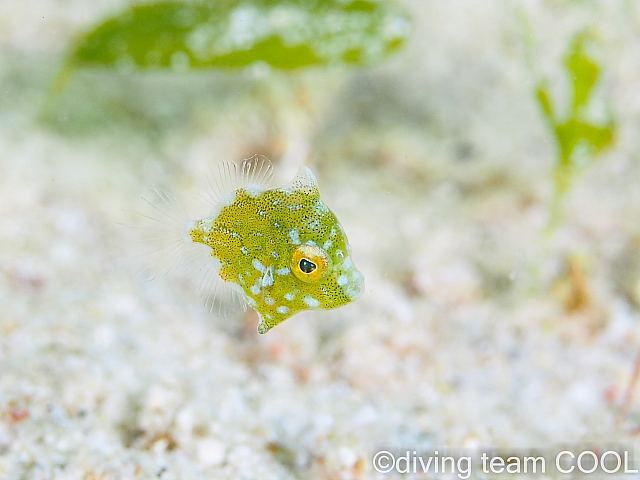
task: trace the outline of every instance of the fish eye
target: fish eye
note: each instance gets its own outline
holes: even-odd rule
[[[300,270],[304,273],[309,274],[314,271],[317,267],[315,263],[314,263],[308,259],[304,258],[303,257],[300,261],[299,266]]]
[[[316,246],[310,245],[301,245],[296,248],[292,255],[291,269],[295,276],[299,279],[305,282],[314,282],[319,280],[324,277],[329,270],[330,266],[330,261],[326,252],[322,249]]]

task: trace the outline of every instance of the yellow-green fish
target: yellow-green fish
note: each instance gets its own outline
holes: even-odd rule
[[[335,215],[322,200],[315,177],[307,167],[302,166],[292,181],[282,188],[268,189],[273,167],[266,157],[254,156],[239,163],[231,162],[221,164],[220,175],[215,180],[217,203],[207,218],[187,222],[184,240],[188,243],[207,245],[216,274],[228,285],[239,291],[244,299],[260,316],[258,332],[262,334],[300,311],[312,309],[332,309],[346,304],[363,294],[364,279],[351,260],[351,249],[343,229]],[[172,198],[163,195],[164,203],[172,203]]]

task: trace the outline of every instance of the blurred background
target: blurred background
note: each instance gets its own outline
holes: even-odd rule
[[[640,347],[640,149],[640,5],[628,1],[548,0],[544,1],[220,0],[134,4],[123,0],[0,0],[0,477],[28,479],[379,479],[370,461],[380,448],[439,449],[544,448],[585,443],[636,445],[640,413],[633,376]],[[287,183],[303,163],[316,173],[323,198],[340,219],[352,245],[354,262],[366,277],[366,292],[360,299],[338,310],[300,313],[262,337],[256,333],[257,317],[252,311],[228,319],[209,311],[190,283],[173,274],[149,282],[133,268],[136,244],[125,225],[153,186],[168,189],[199,215],[196,199],[207,190],[206,176],[218,160],[240,160],[257,153],[273,160],[276,187]]]

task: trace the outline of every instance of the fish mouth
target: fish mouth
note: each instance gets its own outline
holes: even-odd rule
[[[364,292],[364,278],[362,274],[355,268],[352,273],[352,282],[348,284],[347,288],[344,290],[346,295],[352,300],[359,298]]]
[[[338,284],[346,296],[351,300],[355,300],[363,294],[364,290],[364,278],[354,265],[350,257],[347,257],[343,263],[338,268],[335,274]]]

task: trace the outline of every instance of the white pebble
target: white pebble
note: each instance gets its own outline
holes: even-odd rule
[[[218,440],[212,438],[209,438],[198,441],[197,445],[197,456],[200,463],[205,466],[216,466],[222,464],[225,458],[225,447],[223,443]]]

